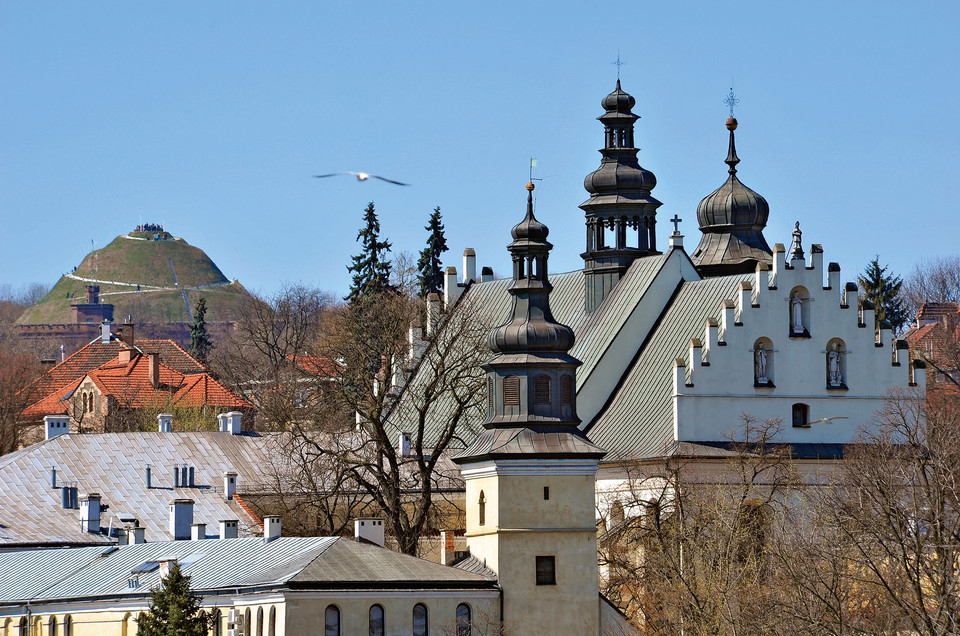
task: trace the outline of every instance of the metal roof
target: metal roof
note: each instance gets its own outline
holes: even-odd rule
[[[239,519],[240,536],[258,533],[259,529],[235,501],[226,501],[223,491],[223,473],[228,470],[238,472],[238,489],[262,489],[261,484],[267,483],[272,469],[271,436],[235,435],[225,432],[129,432],[123,433],[61,435],[0,457],[0,549],[15,545],[108,543],[107,535],[81,532],[78,509],[63,509],[60,488],[51,488],[51,468],[56,468],[58,486],[76,486],[79,494],[98,492],[109,509],[101,514],[101,528],[118,528],[123,525],[116,515],[133,515],[146,530],[147,540],[168,539],[168,505],[171,499],[188,498],[195,500],[193,522],[207,524],[208,532],[217,533],[217,523],[223,519]],[[185,464],[194,468],[194,487],[174,487],[173,466]],[[152,489],[145,486],[145,468],[151,466]]]
[[[115,549],[96,547],[0,552],[0,604],[17,604],[25,601],[140,596],[145,596],[160,582],[160,568],[149,569],[134,575],[133,571],[146,563],[176,559],[191,580],[193,589],[200,592],[285,587],[312,588],[336,584],[337,588],[446,587],[465,588],[492,587],[496,584],[479,574],[441,565],[374,546],[339,537],[281,537],[268,542],[260,538],[160,542],[121,546]]]

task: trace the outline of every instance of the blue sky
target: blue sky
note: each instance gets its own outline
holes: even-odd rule
[[[739,177],[771,203],[767,241],[788,243],[794,221],[800,220],[805,243],[823,243],[826,261],[839,261],[848,281],[875,255],[904,275],[924,256],[957,254],[955,175],[960,165],[960,5],[950,3],[834,2],[571,3],[231,2],[4,2],[0,13],[0,284],[53,283],[87,254],[143,221],[157,222],[207,252],[228,276],[268,294],[285,282],[302,281],[343,295],[349,284],[347,265],[365,205],[373,200],[395,252],[421,250],[430,211],[441,206],[450,247],[445,264],[458,266],[464,246],[476,248],[479,262],[507,275],[509,228],[523,217],[529,156],[538,158],[537,214],[551,229],[553,272],[582,266],[584,176],[599,165],[601,98],[615,87],[618,51],[624,88],[637,98],[639,162],[657,175],[661,245],[666,243],[670,217],[679,214],[689,251],[697,243],[696,205],[726,178],[725,96],[734,78],[737,94]],[[311,174],[360,169],[414,184],[408,188],[341,178],[316,181]]]

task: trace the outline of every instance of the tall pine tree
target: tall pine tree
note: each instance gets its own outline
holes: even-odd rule
[[[444,234],[444,228],[441,218],[440,207],[438,206],[431,215],[428,224],[425,228],[429,233],[426,246],[420,253],[418,263],[419,297],[424,298],[431,293],[439,293],[443,284],[443,273],[441,259],[441,254],[448,250]]]
[[[191,340],[188,351],[191,355],[204,364],[206,364],[209,352],[212,347],[212,342],[206,330],[205,316],[206,310],[205,297],[201,297],[198,301],[195,310],[195,320],[189,324]]]
[[[357,236],[356,240],[361,242],[361,253],[352,257],[352,264],[346,268],[353,273],[353,281],[346,299],[351,302],[369,299],[390,288],[389,282],[391,270],[391,262],[385,258],[391,247],[390,241],[379,241],[380,226],[374,207],[374,203],[370,202],[364,213],[364,224]]]
[[[888,266],[879,266],[879,257],[877,256],[869,262],[862,275],[858,277],[859,285],[863,289],[865,298],[873,303],[875,307],[875,326],[879,326],[880,320],[887,320],[892,326],[895,333],[899,333],[907,318],[906,311],[902,300],[899,295],[903,279],[888,272]]]
[[[137,632],[138,636],[207,636],[209,619],[200,612],[201,595],[191,589],[190,576],[183,574],[179,564],[174,563],[166,577],[161,579],[160,584],[151,590],[151,601],[148,610],[137,619],[138,627]]]

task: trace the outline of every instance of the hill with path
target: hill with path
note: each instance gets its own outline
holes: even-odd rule
[[[87,285],[99,285],[101,302],[114,304],[114,322],[121,322],[130,314],[136,322],[147,323],[185,322],[201,296],[206,298],[207,321],[228,321],[237,319],[240,304],[251,295],[238,281],[228,279],[203,250],[165,231],[136,231],[115,238],[109,245],[88,254],[72,272],[63,275],[41,302],[27,309],[18,320],[18,324],[65,324],[73,322],[71,304],[85,302]]]

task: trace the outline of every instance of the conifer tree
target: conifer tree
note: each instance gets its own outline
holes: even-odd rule
[[[869,262],[862,275],[858,277],[859,284],[864,292],[865,299],[871,301],[875,307],[875,326],[879,326],[880,321],[885,320],[891,324],[895,333],[899,333],[907,317],[903,301],[899,296],[903,279],[888,272],[888,266],[880,267],[878,255],[873,260]]]
[[[148,610],[137,619],[138,627],[137,632],[138,636],[206,636],[208,629],[208,619],[200,611],[201,595],[192,590],[190,582],[191,577],[182,573],[179,564],[174,563],[169,572],[151,592],[151,601]]]
[[[352,264],[346,268],[353,273],[353,280],[346,300],[353,302],[363,299],[369,299],[390,288],[391,262],[385,259],[386,253],[390,251],[391,245],[389,241],[379,241],[380,225],[374,209],[374,203],[370,202],[364,212],[364,224],[357,236],[356,240],[361,242],[361,253],[352,257]]]
[[[212,347],[212,342],[206,330],[205,315],[206,311],[205,298],[201,297],[196,305],[195,314],[195,320],[189,324],[191,340],[188,350],[190,354],[202,363],[206,365],[209,352]]]
[[[428,225],[424,227],[429,233],[426,246],[420,253],[418,263],[419,297],[424,298],[431,293],[439,293],[443,284],[443,271],[441,265],[441,254],[448,250],[444,233],[444,228],[441,218],[440,207],[438,206],[431,215]]]

